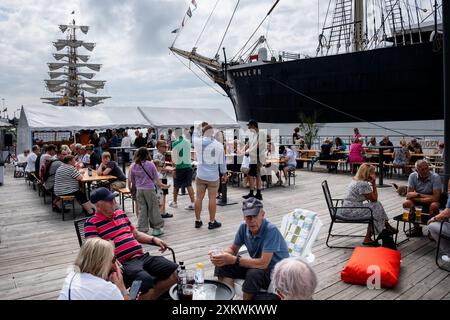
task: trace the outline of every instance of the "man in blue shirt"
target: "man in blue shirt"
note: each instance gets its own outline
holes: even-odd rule
[[[233,244],[226,249],[222,253],[210,252],[210,258],[212,263],[216,266],[215,275],[222,281],[233,286],[234,284],[234,279],[246,279],[242,287],[244,300],[250,300],[262,289],[267,289],[270,283],[270,275],[276,263],[289,256],[287,245],[282,235],[275,225],[264,218],[265,214],[262,202],[253,197],[244,201],[242,209],[245,223],[241,224],[234,240]],[[239,249],[243,244],[248,248],[249,257],[241,257],[238,253]]]

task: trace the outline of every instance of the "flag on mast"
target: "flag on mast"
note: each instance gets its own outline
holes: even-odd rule
[[[190,19],[192,16],[192,12],[190,8],[191,7],[189,7],[186,13],[189,17]]]

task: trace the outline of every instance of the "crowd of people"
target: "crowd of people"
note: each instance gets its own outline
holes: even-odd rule
[[[141,280],[139,299],[158,299],[176,282],[178,265],[161,256],[154,256],[144,252],[143,244],[157,245],[164,252],[169,245],[159,237],[164,234],[165,220],[174,216],[165,210],[170,187],[168,177],[173,176],[173,192],[169,207],[178,208],[178,196],[181,189],[187,189],[190,202],[184,209],[194,211],[194,228],[203,227],[202,214],[204,197],[208,195],[208,230],[222,227],[217,218],[216,201],[222,185],[227,183],[230,171],[242,170],[248,177],[249,193],[245,194],[242,206],[243,222],[238,228],[231,244],[221,252],[209,252],[210,261],[215,267],[214,274],[220,280],[233,286],[235,279],[244,279],[243,296],[244,300],[257,299],[262,289],[267,289],[272,282],[274,289],[273,299],[312,299],[317,285],[317,278],[312,268],[302,259],[290,257],[285,240],[276,226],[266,219],[262,191],[262,177],[276,175],[281,184],[286,184],[289,173],[297,167],[297,155],[294,149],[282,144],[276,151],[270,137],[260,130],[256,121],[250,120],[248,124],[248,138],[243,144],[235,135],[232,142],[227,144],[225,134],[204,122],[188,129],[178,128],[168,131],[168,135],[158,136],[153,128],[148,129],[146,137],[138,130],[132,140],[126,131],[112,130],[109,138],[104,134],[97,135],[93,131],[86,144],[78,143],[58,148],[54,145],[34,146],[27,157],[25,171],[44,181],[45,188],[56,195],[52,208],[56,211],[63,210],[57,196],[74,195],[88,217],[84,228],[86,239],[74,263],[74,270],[67,275],[59,299],[68,300],[91,299],[129,299],[128,289],[135,280]],[[358,219],[366,217],[368,211],[360,208],[368,207],[373,216],[374,224],[368,227],[363,245],[374,245],[373,237],[385,230],[393,235],[399,231],[391,226],[387,215],[379,199],[375,178],[375,167],[367,163],[362,163],[348,187],[340,215]],[[439,214],[439,209],[446,200],[442,198],[440,178],[429,170],[428,162],[415,158],[415,171],[409,175],[408,190],[403,208],[413,211],[415,206],[420,205],[433,216],[429,222],[429,237],[436,240],[440,226],[439,222],[450,217],[450,199],[446,205],[446,209]],[[326,139],[321,147],[320,159],[344,159],[355,162],[367,162],[363,139],[359,131],[355,130],[349,150],[341,138]],[[377,143],[374,137],[367,146],[393,146],[392,150],[386,149],[395,165],[401,166],[414,159],[411,155],[424,152],[415,138],[409,144],[404,140],[400,140],[400,148],[395,148],[387,136]],[[117,208],[114,192],[125,187],[130,189],[136,201],[137,226],[133,225],[125,212]],[[99,176],[113,175],[117,178],[107,184],[110,189],[100,186],[87,197],[79,182],[88,168],[96,171]],[[132,162],[125,174],[108,148],[119,145],[129,148],[133,146],[138,149],[122,160]],[[300,146],[304,142],[297,129],[292,139]],[[450,243],[444,241],[442,245],[449,260]],[[240,256],[239,251],[244,244],[248,250],[248,256]],[[421,236],[421,228],[417,225],[413,230]],[[147,148],[157,148],[152,155]],[[236,161],[239,156],[243,160],[241,164]],[[442,232],[450,235],[450,230],[446,229]],[[271,161],[276,153],[277,161]]]

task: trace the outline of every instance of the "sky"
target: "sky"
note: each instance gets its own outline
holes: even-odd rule
[[[224,92],[192,64],[184,66],[168,49],[176,37],[171,31],[179,27],[192,0],[79,0],[71,1],[49,0],[1,0],[0,8],[0,107],[7,107],[10,118],[23,105],[43,105],[39,98],[52,95],[45,89],[44,79],[49,79],[47,62],[56,62],[52,55],[57,52],[51,42],[65,38],[57,25],[70,23],[75,18],[77,25],[89,25],[90,29],[87,35],[78,32],[79,39],[97,43],[93,51],[79,50],[79,54],[90,54],[90,63],[100,63],[103,67],[94,79],[107,81],[105,88],[99,94],[113,97],[105,102],[105,106],[203,107],[220,108],[235,118],[232,104],[228,97],[223,96]],[[314,55],[317,44],[318,26],[322,24],[329,1],[321,0],[318,7],[318,0],[282,0],[254,37],[265,35],[272,50],[293,52]],[[194,46],[200,33],[216,3],[216,8],[196,46],[198,53],[213,58],[238,0],[201,0],[197,0],[197,9],[193,11],[192,18],[185,17],[185,24],[174,46],[190,51]],[[226,48],[227,56],[232,56],[242,47],[270,9],[275,0],[241,0],[222,46]]]

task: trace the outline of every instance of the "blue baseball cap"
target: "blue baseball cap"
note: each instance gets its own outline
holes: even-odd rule
[[[243,211],[244,216],[254,216],[258,215],[260,211],[263,207],[263,203],[259,200],[254,197],[250,197],[250,198],[243,201],[242,211]]]
[[[93,204],[97,203],[99,201],[110,201],[114,199],[118,194],[119,193],[114,193],[110,191],[106,188],[105,187],[101,187],[96,189],[91,193],[90,200]]]

